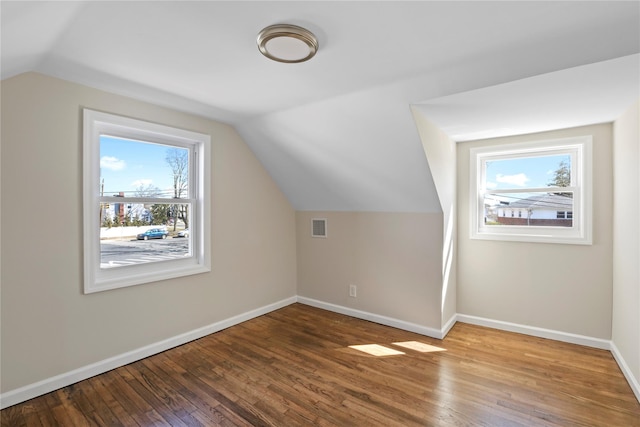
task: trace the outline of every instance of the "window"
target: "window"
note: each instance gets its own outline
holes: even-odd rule
[[[572,219],[572,211],[558,211],[556,217],[558,219]]]
[[[210,166],[209,153],[210,137],[203,134],[85,109],[84,114],[84,268],[84,292],[89,293],[210,271],[210,243],[209,234],[210,203],[209,196]]]
[[[579,244],[591,244],[591,136],[476,148],[470,150],[471,238],[477,239]]]

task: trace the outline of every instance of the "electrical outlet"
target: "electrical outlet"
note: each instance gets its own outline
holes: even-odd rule
[[[349,296],[355,298],[357,295],[357,289],[356,285],[350,284],[349,287]]]

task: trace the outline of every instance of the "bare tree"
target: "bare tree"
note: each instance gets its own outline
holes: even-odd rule
[[[136,187],[135,194],[134,192],[135,197],[160,197],[161,193],[161,191],[158,187],[151,184],[146,185],[148,186],[140,185],[137,189]]]
[[[173,179],[173,195],[174,199],[179,199],[187,195],[188,189],[188,149],[169,148],[166,153],[165,160],[172,169]],[[181,219],[184,223],[187,229],[189,225],[188,220],[188,205],[184,204],[175,204],[170,207],[174,217],[173,226],[173,231],[176,231],[177,219]]]
[[[137,218],[139,222],[146,221],[150,224],[155,225],[161,225],[166,223],[167,217],[168,205],[159,204],[161,205],[153,204],[144,204],[144,208],[146,211],[144,220]],[[162,190],[156,186],[149,184],[145,186],[141,184],[135,191],[135,197],[145,198],[144,197],[152,198],[161,197],[162,193]]]

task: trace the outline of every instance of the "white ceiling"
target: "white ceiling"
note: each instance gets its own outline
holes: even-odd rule
[[[273,1],[126,2],[1,2],[2,46],[1,74],[3,79],[31,70],[233,124],[280,186],[296,209],[429,212],[440,210],[422,146],[411,115],[411,106],[459,141],[613,121],[640,96],[640,3],[636,1],[504,2],[365,1],[345,2]],[[278,22],[304,26],[319,36],[320,52],[308,63],[286,64],[271,62],[259,54],[254,40],[261,29]]]

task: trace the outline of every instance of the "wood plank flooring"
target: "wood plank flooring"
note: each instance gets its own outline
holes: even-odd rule
[[[618,426],[623,427],[640,426],[640,405],[609,352],[470,325],[458,323],[443,341],[298,304],[295,304],[217,333],[6,409],[0,413],[2,426],[284,426]],[[349,347],[349,345],[376,344],[403,352],[399,355],[377,357]],[[393,343],[414,341],[439,347],[446,351],[420,352]]]

